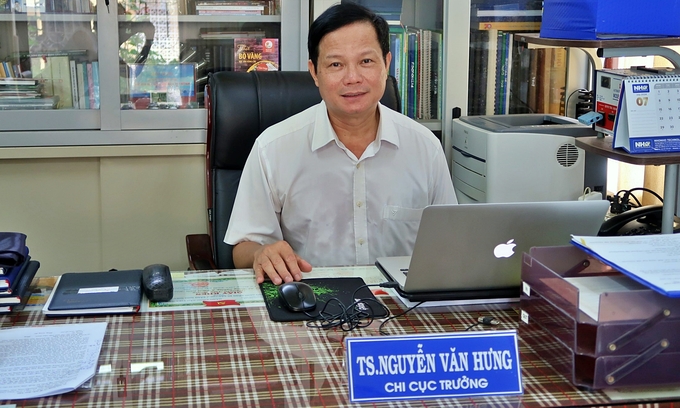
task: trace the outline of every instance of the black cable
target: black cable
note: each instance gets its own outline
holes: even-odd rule
[[[463,331],[468,331],[474,327],[479,326],[477,325],[491,326],[495,326],[501,323],[500,322],[500,321],[490,316],[479,316],[477,320],[478,321],[468,327]]]
[[[348,331],[369,326],[373,321],[376,314],[370,303],[374,303],[381,307],[388,317],[391,311],[383,304],[374,298],[366,298],[356,299],[356,293],[360,290],[371,286],[388,287],[394,287],[399,285],[395,282],[386,282],[379,284],[363,285],[359,287],[353,292],[352,297],[355,301],[346,307],[338,298],[332,298],[327,301],[317,315],[313,316],[306,312],[304,313],[312,319],[306,323],[307,327],[327,330],[333,328],[339,328],[343,331]],[[327,309],[331,303],[336,303],[339,307],[339,311],[335,313],[327,311]]]
[[[663,198],[658,194],[654,191],[650,189],[642,187],[637,187],[629,190],[626,190],[626,194],[631,195],[632,195],[631,193],[634,191],[643,191],[648,192],[653,195],[662,203],[663,203]],[[634,197],[636,202],[640,205],[641,205],[637,199],[633,194],[633,198]],[[624,195],[625,199],[626,195]]]
[[[569,103],[571,98],[575,93],[580,92],[588,92],[588,90],[583,88],[579,88],[571,92],[567,98],[565,104],[565,115],[567,112],[569,107]]]
[[[386,323],[396,318],[404,315],[424,303],[424,301],[422,301],[411,307],[399,314],[390,316],[381,323],[379,327],[379,333],[382,335],[390,335],[390,334],[384,331],[383,328]]]
[[[653,195],[663,204],[663,198],[658,194],[652,190],[642,187],[638,187],[627,190],[620,190],[612,197],[607,197],[611,202],[611,206],[610,211],[614,214],[619,214],[627,211],[633,208],[641,207],[642,205],[636,196],[631,193],[634,191],[646,191]],[[635,203],[630,203],[632,199]]]

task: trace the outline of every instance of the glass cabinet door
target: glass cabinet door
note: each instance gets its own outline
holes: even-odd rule
[[[299,7],[292,2],[285,3],[280,0],[118,0],[118,63],[120,128],[124,130],[165,129],[202,129],[206,127],[207,115],[204,106],[204,89],[210,73],[221,71],[276,70],[295,70],[299,67],[288,67],[281,61],[282,29],[282,15],[288,15],[291,28],[295,28],[295,20],[300,21]],[[300,42],[292,40],[287,49],[294,50]]]
[[[89,0],[0,0],[0,121],[3,130],[42,129],[96,129],[99,125],[99,77],[96,4]],[[46,119],[42,124],[35,121],[36,115],[41,115]]]
[[[120,0],[118,7],[119,21],[118,25],[120,72],[120,109],[125,110],[195,109],[204,107],[203,89],[210,73],[220,71],[280,70],[281,15],[278,0],[253,0],[247,1],[213,0]]]
[[[469,73],[467,115],[490,115],[524,113],[544,113],[565,114],[565,94],[568,60],[568,54],[565,48],[550,48],[529,46],[516,40],[515,36],[519,33],[539,32],[542,12],[542,0],[472,0],[470,6]]]
[[[383,17],[389,23],[390,37],[390,51],[393,56],[388,72],[396,79],[401,98],[401,112],[406,115],[422,123],[441,137],[444,100],[443,96],[445,69],[444,52],[445,42],[443,12],[443,0],[342,0],[343,3],[348,2],[358,3],[372,10]],[[321,0],[314,1],[313,12],[316,17],[335,2]]]

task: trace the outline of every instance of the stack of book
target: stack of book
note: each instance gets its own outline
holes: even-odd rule
[[[390,49],[393,57],[389,73],[396,78],[401,95],[402,113],[414,119],[440,119],[442,115],[441,107],[442,101],[441,78],[443,78],[443,32],[436,30],[430,30],[405,26],[390,26]]]
[[[0,235],[0,313],[7,313],[20,310],[24,307],[31,295],[31,283],[37,272],[40,265],[38,261],[31,260],[28,248],[25,244],[26,234],[10,232],[2,232]]]
[[[255,0],[245,1],[223,0],[199,0],[195,2],[196,15],[265,15],[269,14],[269,7],[267,1],[259,1]]]
[[[31,109],[55,109],[57,99],[52,97],[42,98],[42,92],[43,84],[36,79],[28,78],[15,78],[0,78],[0,110]]]

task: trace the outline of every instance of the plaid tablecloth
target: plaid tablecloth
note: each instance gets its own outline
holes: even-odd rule
[[[99,360],[100,367],[105,367],[93,379],[92,388],[46,398],[22,401],[1,401],[21,407],[269,407],[332,407],[349,406],[344,344],[345,336],[378,336],[378,321],[366,328],[348,332],[307,328],[303,322],[279,323],[270,321],[265,307],[153,312],[130,315],[60,318],[44,318],[38,310],[0,317],[0,327],[77,323],[107,320],[109,324]],[[550,351],[552,339],[540,330],[522,330],[519,345],[524,387],[524,396],[411,401],[371,404],[365,406],[476,407],[505,407],[603,406],[611,404],[604,392],[578,390],[539,355]],[[517,329],[519,322],[518,311],[496,306],[474,307],[444,307],[415,310],[387,324],[384,329],[391,334],[439,333],[466,330],[480,315],[496,317],[501,322],[496,329]],[[385,301],[394,314],[400,312],[404,306],[386,296]],[[672,402],[653,406],[674,406]]]

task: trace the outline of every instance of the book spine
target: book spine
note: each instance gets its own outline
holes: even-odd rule
[[[418,54],[417,49],[417,34],[411,31],[408,35],[408,71],[407,108],[407,116],[416,119],[417,79],[418,76],[417,69]]]
[[[69,62],[70,70],[71,85],[72,97],[72,106],[77,109],[79,108],[78,89],[78,82],[76,64],[75,60],[71,59]]]
[[[77,86],[78,96],[78,109],[86,109],[86,99],[85,95],[86,91],[84,79],[83,67],[83,63],[76,63]]]
[[[92,68],[92,63],[87,63],[87,68],[86,66],[87,71],[88,89],[89,110],[90,109],[95,109],[96,103],[95,105],[94,84]]]
[[[99,88],[100,90],[99,81],[99,72],[98,61],[93,61],[92,64],[93,89],[93,100],[94,102],[93,109],[100,109],[100,95]]]

